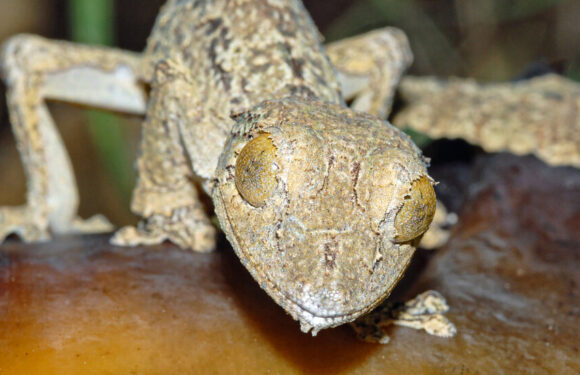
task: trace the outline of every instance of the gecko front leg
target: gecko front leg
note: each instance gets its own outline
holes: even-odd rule
[[[355,321],[351,325],[361,340],[374,343],[380,343],[385,344],[389,342],[389,337],[386,332],[387,328],[392,325],[397,325],[420,330],[424,330],[429,334],[441,337],[453,337],[457,332],[456,327],[443,314],[449,310],[446,300],[441,294],[433,290],[429,290],[404,303],[394,303],[388,302],[384,303],[370,313]]]
[[[2,47],[0,59],[0,70],[7,87],[7,99],[11,122],[17,146],[21,156],[27,181],[26,205],[16,207],[0,207],[0,243],[8,234],[17,233],[24,241],[36,241],[48,239],[52,233],[109,231],[113,228],[104,217],[98,215],[88,220],[77,218],[78,196],[76,184],[68,155],[45,103],[45,99],[55,99],[131,113],[144,112],[145,94],[138,81],[140,60],[137,54],[112,49],[82,46],[68,42],[52,41],[39,37],[27,35],[19,35],[8,40]]]
[[[358,36],[335,42],[325,46],[326,51],[337,72],[343,94],[347,100],[352,100],[351,109],[372,114],[385,119],[390,112],[394,93],[403,73],[411,63],[413,58],[407,38],[401,30],[390,27],[386,27]]]
[[[182,127],[196,120],[188,110],[194,101],[192,95],[196,94],[184,75],[183,70],[178,69],[164,60],[156,65],[152,87],[151,96],[144,125],[138,162],[138,179],[131,206],[132,210],[144,218],[137,227],[128,226],[119,230],[111,240],[114,245],[131,246],[142,244],[156,244],[168,240],[183,248],[189,248],[195,251],[211,251],[215,245],[215,229],[207,216],[199,199],[197,189],[193,181],[194,176],[189,156],[184,145]]]

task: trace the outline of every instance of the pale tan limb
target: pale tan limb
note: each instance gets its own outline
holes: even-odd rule
[[[412,53],[407,38],[402,31],[395,28],[387,27],[358,36],[332,43],[326,46],[326,51],[337,72],[343,94],[346,100],[353,100],[351,107],[356,110],[369,113],[385,119],[390,112],[395,90],[403,73],[412,62]]]
[[[26,205],[18,207],[0,207],[0,242],[9,234],[16,233],[25,241],[47,240],[52,233],[58,234],[72,232],[98,232],[111,230],[111,224],[101,215],[85,221],[77,217],[78,195],[76,184],[68,155],[45,103],[45,99],[57,99],[129,112],[138,113],[144,110],[144,91],[138,83],[139,58],[136,54],[110,49],[82,46],[64,42],[52,41],[29,35],[19,35],[8,40],[2,47],[0,57],[0,69],[7,86],[7,99],[13,131],[22,160],[27,182]],[[74,85],[71,93],[69,84]]]
[[[420,330],[425,330],[428,334],[443,337],[453,337],[458,332],[455,327],[443,314],[449,310],[449,308],[443,296],[435,291],[431,290],[420,294],[408,302],[395,304],[386,302],[370,313],[355,321],[351,325],[361,340],[369,342],[385,344],[389,342],[389,337],[386,332],[388,327],[392,325],[398,325]]]
[[[188,112],[194,100],[190,95],[195,91],[188,84],[180,71],[176,70],[168,63],[161,61],[156,68],[146,120],[144,124],[138,163],[138,179],[131,206],[132,210],[144,218],[137,227],[127,226],[118,231],[111,241],[114,245],[131,246],[142,244],[156,244],[168,239],[183,248],[187,248],[197,251],[210,251],[215,247],[215,231],[198,198],[198,192],[193,180],[192,164],[184,147],[182,127],[189,125],[197,119]]]
[[[402,81],[399,90],[405,105],[393,120],[394,124],[402,128],[407,127],[426,134],[433,138],[461,138],[490,152],[507,151],[517,154],[534,154],[551,165],[570,165],[580,168],[580,84],[556,75],[547,75],[524,81],[487,84],[481,84],[469,79],[443,79],[431,77],[405,77]]]

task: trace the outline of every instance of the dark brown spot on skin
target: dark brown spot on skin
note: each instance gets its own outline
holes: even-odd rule
[[[335,268],[336,264],[336,258],[337,254],[336,245],[335,243],[331,244],[332,243],[325,243],[324,246],[324,258],[325,266],[328,270],[332,270]]]
[[[361,166],[359,162],[355,162],[351,171],[353,186],[352,188],[354,200],[357,207],[359,207],[364,213],[365,209],[359,203],[358,199],[357,186],[359,178]]]
[[[332,167],[333,167],[335,158],[334,155],[330,155],[327,165],[327,170],[324,176],[323,181],[321,188],[317,191],[317,195],[321,193],[322,191],[326,189],[328,181],[328,174],[329,174]]]
[[[226,91],[230,91],[232,78],[228,72],[224,70],[220,63],[217,62],[217,46],[220,41],[220,38],[215,38],[211,42],[208,54],[209,54],[209,58],[214,71],[217,73],[219,79],[222,83]]]
[[[297,32],[296,27],[296,23],[291,21],[297,16],[292,10],[292,9],[287,7],[282,7],[279,11],[275,11],[270,12],[270,17],[275,25],[278,31],[284,36],[290,38],[295,38]],[[290,17],[290,19],[285,20],[281,14],[290,13],[295,17]]]
[[[290,63],[292,70],[293,74],[296,78],[303,79],[303,75],[302,68],[304,61],[303,59],[299,59],[291,58]]]
[[[294,76],[299,79],[303,79],[303,70],[304,60],[299,58],[294,58],[292,55],[292,47],[287,43],[283,43],[285,44],[281,44],[281,47],[284,52],[284,56],[290,66]]]
[[[223,23],[222,19],[218,18],[216,18],[208,21],[207,20],[207,25],[208,27],[205,33],[209,36],[210,35],[216,31]]]
[[[224,50],[228,50],[232,39],[227,37],[229,31],[227,27],[223,27],[220,33],[220,38],[221,38]]]
[[[286,89],[290,92],[291,96],[294,96],[303,98],[308,99],[316,99],[317,95],[314,93],[310,87],[301,85],[286,85]]]
[[[164,131],[169,138],[170,136],[170,131],[168,123],[168,121],[162,121],[161,123],[164,130]]]
[[[241,80],[241,88],[243,92],[243,93],[247,94],[249,93],[249,89],[248,91],[247,87],[249,83],[246,77],[242,77]]]
[[[328,86],[328,84],[324,78],[324,77],[314,71],[313,70],[313,75],[315,76],[317,84],[324,87],[324,86]]]

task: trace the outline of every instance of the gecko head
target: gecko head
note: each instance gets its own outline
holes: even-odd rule
[[[245,267],[273,299],[302,324],[303,331],[316,331],[351,321],[370,310],[386,298],[403,274],[414,252],[416,244],[431,222],[435,209],[435,194],[420,151],[404,133],[377,118],[336,105],[290,98],[262,103],[237,117],[218,164],[213,192],[217,215],[227,236]]]

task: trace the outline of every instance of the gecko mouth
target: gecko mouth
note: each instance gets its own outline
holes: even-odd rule
[[[296,239],[284,238],[291,245],[284,246],[277,240],[279,248],[271,250],[280,255],[286,262],[276,263],[260,262],[259,251],[242,239],[232,222],[228,210],[222,207],[227,219],[224,223],[224,230],[232,243],[234,250],[252,276],[275,302],[300,323],[302,331],[316,334],[319,330],[334,327],[352,321],[374,308],[386,298],[402,274],[415,249],[408,245],[394,245],[398,252],[408,254],[401,263],[398,254],[393,257],[399,260],[397,265],[388,270],[389,256],[384,256],[375,265],[371,264],[358,274],[358,269],[350,264],[345,264],[335,259],[335,265],[328,256],[334,251],[342,252],[347,250],[348,241],[341,242],[337,233],[333,233],[334,239],[334,250],[328,243],[329,234],[325,233],[309,238],[304,237],[302,242]],[[314,246],[310,243],[310,248],[319,248],[324,259],[318,264],[301,262],[299,250],[306,241],[318,242],[319,246]],[[362,257],[344,257],[349,262],[360,262]],[[376,251],[385,252],[381,247],[373,248],[371,254],[374,261]],[[297,233],[287,228],[279,237],[283,239],[288,232]],[[351,238],[353,234],[345,232],[343,236]],[[219,198],[223,199],[223,192],[219,192]],[[296,258],[291,257],[292,252],[297,254]],[[376,246],[383,246],[386,241],[382,242]],[[362,232],[361,238],[368,234]]]
[[[352,288],[345,292],[340,288],[333,290],[329,288],[315,289],[308,286],[288,289],[269,276],[262,265],[252,262],[246,265],[251,274],[258,280],[266,280],[267,288],[262,285],[266,292],[295,319],[300,322],[301,330],[306,333],[311,331],[314,336],[320,330],[334,327],[351,322],[372,310],[386,299],[403,274],[402,270],[406,269],[416,248],[409,245],[396,245],[408,253],[407,257],[400,259],[396,269],[389,274],[395,277],[379,287]],[[368,283],[372,285],[378,285],[373,282]],[[377,277],[381,275],[377,271]]]
[[[333,327],[351,321],[373,307],[372,305],[365,309],[356,309],[341,313],[331,313],[321,314],[303,301],[310,299],[308,298],[297,298],[286,292],[280,286],[260,265],[255,258],[251,251],[246,251],[243,242],[232,224],[230,214],[225,207],[218,207],[223,208],[223,212],[227,219],[224,224],[224,229],[230,242],[232,242],[233,248],[245,267],[271,298],[295,319],[300,322],[302,331],[307,332],[311,330],[314,335],[321,329]],[[218,191],[220,202],[224,201],[223,193],[219,188]]]

